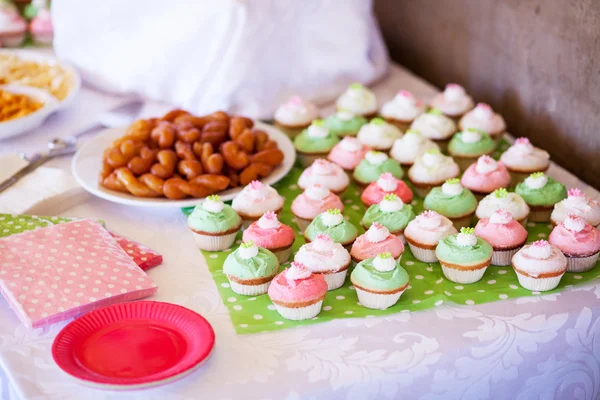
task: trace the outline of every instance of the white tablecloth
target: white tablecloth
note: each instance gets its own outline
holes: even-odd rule
[[[152,299],[180,304],[203,314],[215,328],[216,346],[210,359],[197,371],[180,381],[160,388],[122,393],[89,389],[75,383],[54,364],[50,352],[52,340],[65,323],[31,331],[21,325],[4,300],[0,299],[0,363],[5,375],[0,374],[0,392],[3,398],[41,399],[274,399],[366,399],[419,398],[431,400],[469,399],[599,399],[600,393],[600,283],[571,288],[560,293],[467,307],[444,304],[434,310],[367,319],[350,319],[264,334],[236,335],[203,259],[187,230],[184,216],[179,210],[135,209],[91,197],[63,215],[100,218],[113,230],[147,245],[164,254],[164,264],[149,271],[149,275],[159,284],[159,293]],[[68,135],[84,125],[100,112],[117,103],[120,99],[84,88],[72,108],[52,117],[43,129],[0,143],[0,153],[41,149],[49,138]],[[436,89],[399,68],[394,68],[390,76],[375,87],[380,99],[388,99],[400,88],[410,89],[423,98],[429,98]],[[560,168],[553,165],[549,173],[569,186],[578,186],[597,199],[600,194]],[[69,169],[69,159],[51,162],[53,166]],[[164,107],[152,104],[143,114],[150,115]]]

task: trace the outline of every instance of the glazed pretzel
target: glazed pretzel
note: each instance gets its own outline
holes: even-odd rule
[[[131,159],[138,155],[143,145],[142,143],[135,141],[131,139],[124,139],[115,146],[107,149],[104,153],[104,159],[107,164],[114,168],[122,167],[128,164]]]
[[[112,185],[112,180],[116,178],[115,186],[120,185],[128,192],[138,197],[158,197],[163,195],[162,190],[156,190],[161,189],[162,185],[156,185],[158,181],[154,180],[159,178],[154,177],[150,174],[144,174],[138,180],[128,168],[120,168],[113,171],[115,172],[105,179],[105,187],[107,184]],[[106,182],[108,178],[111,182]],[[152,186],[148,184],[152,182]],[[113,190],[119,190],[118,188]]]
[[[158,163],[153,165],[151,169],[151,173],[156,176],[162,179],[170,178],[173,174],[178,160],[177,156],[175,152],[171,150],[160,150],[156,156]]]
[[[174,126],[170,123],[165,121],[160,121],[157,125],[151,132],[151,137],[153,141],[157,144],[159,148],[164,149],[170,149],[173,145],[176,138],[177,132]]]
[[[229,184],[229,178],[221,175],[200,175],[188,181],[186,181],[180,178],[173,178],[168,180],[164,183],[163,190],[166,197],[172,199],[182,199],[188,196],[198,198],[202,198],[225,189]]]
[[[263,163],[252,163],[240,173],[239,178],[239,183],[244,186],[248,184],[254,180],[259,180],[269,175],[273,171],[273,166]]]
[[[203,168],[201,162],[196,160],[180,160],[177,166],[177,169],[179,173],[189,180],[203,173]]]
[[[202,143],[196,142],[193,147],[193,150],[195,154],[200,160],[205,171],[210,174],[219,174],[222,172],[224,164],[224,160],[222,155],[218,153],[214,153],[214,147],[209,143]]]
[[[147,147],[143,147],[138,155],[134,157],[128,162],[127,166],[131,171],[134,175],[138,176],[149,172],[156,158],[157,151],[151,149]]]
[[[247,154],[243,151],[240,148],[234,141],[229,141],[224,143],[221,147],[221,153],[226,164],[230,167],[234,169],[239,170],[243,169],[250,163],[249,158]]]

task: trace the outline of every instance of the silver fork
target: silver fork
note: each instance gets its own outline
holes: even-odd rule
[[[143,99],[135,98],[122,103],[116,107],[101,114],[93,124],[74,135],[64,138],[54,138],[47,143],[48,151],[41,153],[36,153],[28,157],[21,153],[21,157],[30,163],[16,172],[10,177],[0,184],[0,193],[37,168],[52,158],[73,154],[77,149],[77,140],[81,137],[98,129],[103,128],[111,128],[124,126],[132,122],[139,114],[143,106]]]

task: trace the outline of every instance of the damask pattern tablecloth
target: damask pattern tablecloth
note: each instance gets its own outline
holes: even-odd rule
[[[340,320],[306,327],[261,334],[236,335],[211,275],[186,228],[185,217],[179,210],[135,209],[92,198],[67,212],[69,216],[102,218],[108,227],[163,254],[164,264],[147,272],[160,287],[153,299],[181,304],[203,314],[216,330],[216,347],[211,357],[202,368],[180,381],[160,388],[122,393],[88,389],[75,383],[58,369],[50,355],[51,342],[64,323],[45,329],[29,330],[22,326],[4,301],[0,299],[0,364],[5,374],[0,374],[0,398],[47,399],[265,399],[413,399],[438,400],[461,399],[576,399],[597,400],[600,396],[600,282],[571,288],[559,293],[464,307],[445,303],[429,311],[400,313],[384,317]],[[70,110],[51,119],[44,131],[3,142],[0,152],[39,147],[50,137],[67,134],[99,111],[110,107],[117,99],[84,89],[79,102]],[[394,68],[390,77],[375,88],[381,99],[390,98],[398,88],[406,88],[425,98],[430,98],[436,89],[399,68]],[[549,173],[570,186],[580,186],[590,195],[600,199],[600,194],[554,165]],[[149,115],[164,108],[152,104],[145,112]],[[67,169],[69,163],[65,160],[54,164]]]

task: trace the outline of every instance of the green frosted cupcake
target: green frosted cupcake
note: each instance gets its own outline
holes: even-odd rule
[[[403,171],[399,162],[390,158],[386,153],[375,151],[370,151],[366,153],[365,157],[355,169],[353,175],[353,177],[359,185],[367,186],[369,184],[378,180],[382,173],[388,172],[392,174],[395,178],[400,179],[403,177]]]
[[[449,154],[453,157],[463,172],[465,170],[482,155],[489,155],[495,150],[496,142],[486,133],[476,129],[470,128],[460,132],[456,133],[449,142],[448,149]]]
[[[368,208],[361,222],[361,223],[366,230],[375,222],[377,222],[384,226],[394,235],[399,236],[406,244],[403,234],[404,230],[410,221],[414,219],[415,215],[411,205],[405,204],[402,201],[396,194],[391,193],[384,196],[383,200],[379,203],[373,205]]]
[[[461,185],[459,178],[453,178],[447,180],[442,186],[433,188],[424,200],[424,209],[434,211],[450,219],[457,230],[470,225],[477,206],[477,200],[472,192]]]
[[[341,110],[330,116],[325,119],[325,125],[331,132],[339,137],[348,136],[356,136],[361,127],[367,123],[367,120],[363,117],[352,113],[352,112]]]
[[[218,195],[212,195],[207,197],[204,201],[196,206],[193,211],[188,217],[188,225],[194,236],[197,245],[201,250],[210,251],[220,251],[225,250],[231,247],[242,224],[241,218],[233,208],[222,201]]]
[[[409,280],[409,274],[393,258],[391,253],[382,253],[373,258],[367,259],[358,263],[351,275],[351,281],[355,288],[360,304],[367,308],[383,310],[395,305],[408,286]]]
[[[278,272],[279,268],[279,264],[276,256],[269,250],[257,246],[251,241],[243,243],[227,257],[223,265],[223,272],[229,280],[231,289],[236,293],[243,295],[259,295],[267,293],[270,283]]]
[[[312,222],[308,226],[305,231],[304,236],[307,242],[310,242],[316,239],[317,235],[322,234],[328,234],[335,243],[339,243],[345,246],[350,246],[354,241],[358,235],[357,228],[352,224],[346,220],[339,209],[330,209],[325,212],[318,214]]]
[[[319,158],[326,158],[329,152],[339,141],[339,137],[328,129],[323,120],[314,120],[307,129],[302,131],[294,140],[294,146],[297,152],[300,162],[306,167],[311,165],[313,161]]]
[[[549,177],[542,172],[537,172],[532,174],[522,182],[515,187],[515,192],[521,196],[530,207],[529,221],[534,222],[548,222],[555,204],[561,201],[567,197],[567,191],[564,185]]]
[[[442,270],[447,279],[455,283],[468,284],[480,281],[491,261],[493,250],[492,246],[482,239],[475,236],[474,232],[474,228],[467,228],[463,227],[458,234],[448,236],[440,240],[436,248],[436,255],[442,267]]]

